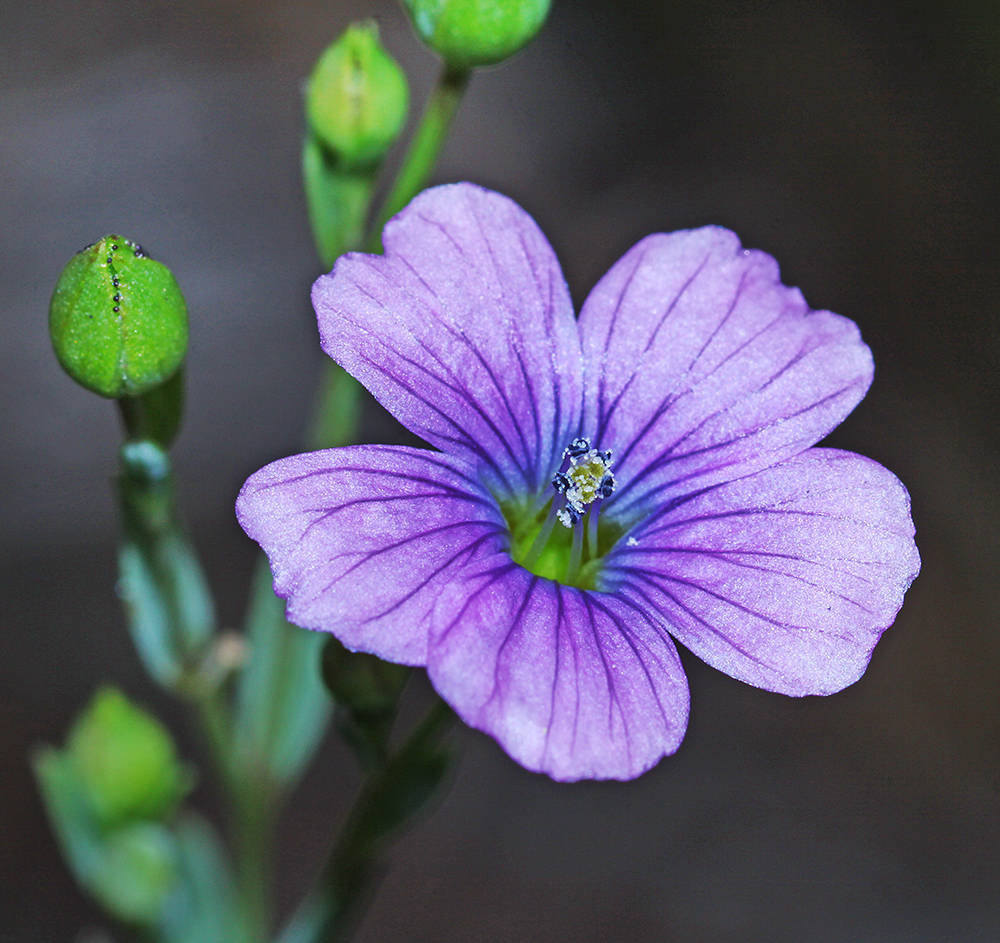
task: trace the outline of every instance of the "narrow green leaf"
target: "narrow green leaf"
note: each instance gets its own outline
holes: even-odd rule
[[[127,442],[121,449],[122,472],[118,483],[123,519],[124,539],[119,558],[120,573],[119,592],[125,606],[130,631],[148,672],[161,684],[172,688],[185,669],[197,665],[213,633],[215,617],[212,598],[197,557],[177,518],[174,507],[169,457],[155,442],[147,441]]]
[[[134,541],[127,541],[120,547],[118,592],[126,611],[126,620],[134,643],[146,670],[158,683],[167,688],[173,688],[181,674],[181,659],[173,637],[169,607],[142,552]]]

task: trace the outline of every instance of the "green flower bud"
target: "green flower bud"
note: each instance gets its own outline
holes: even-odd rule
[[[440,55],[450,67],[466,69],[471,67],[496,64],[516,53],[533,39],[549,14],[550,0],[401,0],[412,17],[415,29],[421,40]]]
[[[107,687],[100,690],[73,727],[67,745],[68,760],[99,826],[108,830],[134,820],[164,820],[173,812],[181,798],[190,789],[192,776],[179,761],[170,734],[159,721],[133,704],[118,689]]]
[[[320,57],[309,81],[306,93],[306,113],[312,133],[347,167],[371,163],[381,158],[402,131],[408,108],[408,87],[404,73],[380,43],[375,22],[353,24]]]
[[[336,705],[334,718],[336,728],[366,768],[374,769],[386,761],[389,738],[396,715],[401,694],[410,673],[408,667],[383,661],[375,656],[361,652],[352,652],[331,635],[324,644],[321,665],[324,682]]]
[[[49,314],[50,333],[57,358],[65,371],[84,387],[106,398],[135,397],[160,385],[176,371],[184,359],[188,340],[187,305],[169,269],[147,256],[139,245],[112,234],[76,254],[63,270],[52,296]]]

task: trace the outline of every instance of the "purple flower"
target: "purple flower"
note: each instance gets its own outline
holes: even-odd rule
[[[441,451],[365,445],[298,455],[272,463],[248,479],[236,506],[241,525],[266,551],[290,620],[388,660],[426,667],[434,687],[467,723],[490,734],[522,765],[561,780],[635,777],[678,748],[687,723],[689,692],[672,636],[713,666],[752,685],[795,696],[833,693],[858,680],[919,568],[906,490],[888,470],[860,455],[814,446],[856,406],[870,385],[873,361],[853,321],[807,307],[799,291],[782,286],[773,258],[741,247],[735,235],[717,227],[649,236],[628,252],[594,288],[577,320],[554,252],[532,219],[511,200],[467,183],[427,190],[385,227],[385,256],[347,254],[312,290],[323,347],[406,426]]]

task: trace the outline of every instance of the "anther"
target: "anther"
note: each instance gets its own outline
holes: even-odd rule
[[[569,528],[575,525],[587,511],[588,506],[601,499],[609,497],[613,493],[616,483],[610,468],[612,462],[610,450],[592,449],[590,438],[578,437],[564,450],[564,470],[557,472],[552,481],[552,486],[557,493],[565,496],[565,505],[558,513],[558,520]]]
[[[557,519],[565,526],[569,528],[575,525],[581,518],[581,513],[573,504],[567,504],[566,507],[557,512]]]

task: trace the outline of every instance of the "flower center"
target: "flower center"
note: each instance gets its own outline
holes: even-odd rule
[[[616,482],[611,470],[612,452],[593,449],[589,438],[580,437],[574,440],[564,451],[562,464],[542,498],[549,497],[527,511],[504,506],[503,510],[511,533],[511,555],[513,560],[539,576],[582,588],[597,589],[602,560],[622,533],[622,527],[601,519],[599,513],[602,500],[613,493]]]

